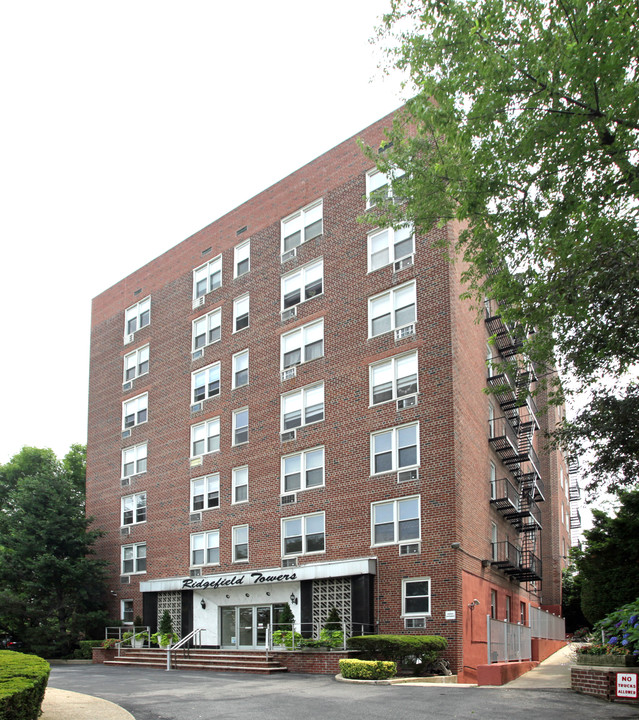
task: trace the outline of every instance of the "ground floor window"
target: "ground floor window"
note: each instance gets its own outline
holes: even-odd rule
[[[132,624],[134,620],[133,600],[121,600],[121,619],[123,623]]]
[[[430,615],[430,578],[413,578],[403,580],[402,595],[402,611],[404,616],[426,615]]]

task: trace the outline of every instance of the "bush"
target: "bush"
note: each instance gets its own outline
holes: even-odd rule
[[[272,640],[274,645],[284,645],[289,649],[293,649],[293,631],[288,631],[278,630],[272,633]],[[295,643],[295,648],[299,647],[302,640],[302,635],[297,632],[294,633]]]
[[[79,642],[79,648],[74,651],[73,656],[74,659],[92,659],[92,647],[103,647],[103,640],[87,640]]]
[[[362,659],[369,660],[391,660],[404,669],[411,669],[417,674],[424,672],[426,667],[435,661],[447,647],[447,640],[440,636],[416,635],[370,635],[350,637],[347,641],[348,648],[360,651]]]
[[[44,696],[50,671],[50,665],[41,658],[12,651],[0,651],[0,720],[37,720]]]
[[[593,637],[599,639],[603,633],[605,640],[605,652],[611,653],[639,655],[639,598],[633,602],[625,605],[610,614],[594,625],[593,630]]]
[[[397,669],[396,663],[388,661],[374,661],[351,659],[340,659],[339,664],[340,670],[342,677],[350,679],[369,680],[391,679],[396,673]]]

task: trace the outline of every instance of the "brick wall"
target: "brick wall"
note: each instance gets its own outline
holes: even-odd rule
[[[618,670],[607,668],[580,666],[571,666],[571,689],[577,692],[602,698],[613,701],[639,705],[639,699],[621,698],[616,697],[617,675],[621,673],[625,674],[630,673],[637,675],[639,668],[628,668],[624,670]]]

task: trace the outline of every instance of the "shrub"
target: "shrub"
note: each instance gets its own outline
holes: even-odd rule
[[[388,661],[373,661],[353,659],[340,659],[339,664],[340,670],[342,677],[350,679],[369,680],[375,680],[392,678],[396,674],[397,668],[396,663]]]
[[[371,660],[390,660],[395,662],[398,667],[409,668],[416,673],[423,672],[427,666],[434,662],[447,647],[447,640],[440,636],[418,635],[369,635],[352,637],[347,640],[347,644],[350,649],[360,650],[362,659]]]
[[[103,647],[103,640],[87,640],[79,642],[79,648],[74,651],[73,656],[74,659],[92,659],[92,647]]]
[[[593,634],[594,638],[600,638],[603,632],[605,652],[619,654],[626,654],[639,655],[639,598],[633,602],[625,605],[600,620],[593,628]]]
[[[293,631],[288,631],[278,630],[272,633],[272,640],[274,645],[284,645],[289,649],[293,649]],[[294,633],[295,643],[295,647],[299,647],[302,640],[302,635],[297,632]]]
[[[324,630],[331,631],[342,631],[342,626],[341,619],[337,610],[333,605],[330,611],[326,621],[323,627]]]
[[[0,720],[37,720],[45,692],[50,671],[50,665],[41,658],[11,651],[0,651]]]

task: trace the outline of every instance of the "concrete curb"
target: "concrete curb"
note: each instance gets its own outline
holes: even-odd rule
[[[40,720],[97,720],[135,720],[133,715],[118,705],[103,699],[79,693],[47,687],[45,694]]]

